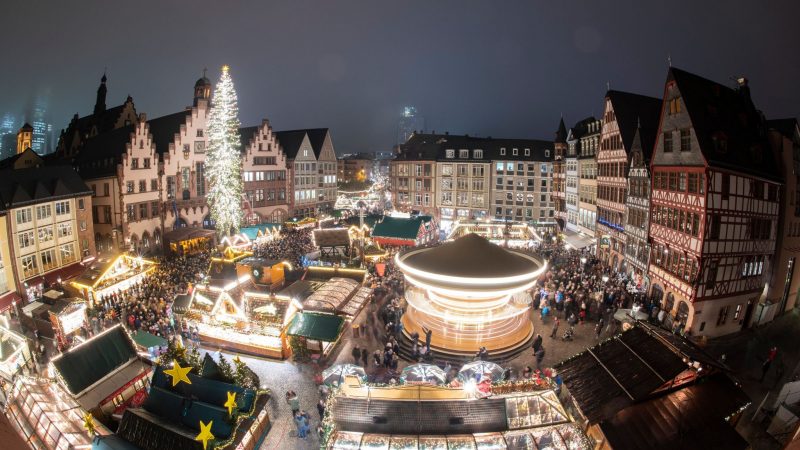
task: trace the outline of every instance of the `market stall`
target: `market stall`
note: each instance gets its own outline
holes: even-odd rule
[[[12,331],[6,326],[0,325],[0,376],[10,382],[23,366],[25,366],[32,360],[30,350],[26,338],[22,335],[16,332]]]
[[[345,322],[344,318],[336,315],[310,312],[298,312],[293,317],[285,333],[292,340],[292,351],[319,355],[323,357],[328,355],[341,338]]]
[[[87,303],[79,298],[58,300],[49,310],[49,318],[53,328],[55,339],[59,347],[63,349],[69,348],[72,343],[72,338],[80,332],[87,319],[86,311],[87,307]]]
[[[166,348],[168,341],[161,337],[142,330],[138,330],[131,335],[138,349],[142,351],[147,352],[152,361],[156,359],[161,349]]]
[[[167,232],[163,237],[164,247],[174,254],[181,255],[199,253],[207,250],[216,244],[216,231],[214,230],[192,227],[182,227]]]
[[[141,281],[152,271],[157,267],[157,263],[137,256],[131,256],[127,254],[122,254],[110,259],[97,260],[81,275],[69,283],[80,291],[86,299],[93,302],[106,295],[115,292],[124,290]]]

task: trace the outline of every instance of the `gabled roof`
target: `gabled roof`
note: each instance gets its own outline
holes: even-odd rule
[[[329,128],[317,128],[315,129],[309,129],[305,130],[309,137],[310,142],[315,154],[316,158],[319,159],[325,139],[329,133]]]
[[[70,350],[53,359],[52,363],[63,381],[66,389],[73,395],[77,395],[86,389],[110,374],[133,358],[137,358],[137,352],[135,346],[127,335],[125,329],[120,325],[90,339],[81,345]]]
[[[115,176],[117,172],[117,167],[131,140],[131,134],[135,132],[133,124],[100,134],[87,140],[78,154],[75,163],[76,168],[83,179],[92,179],[111,176]]]
[[[286,155],[287,159],[295,159],[299,151],[306,134],[306,130],[293,130],[289,131],[281,131],[273,132],[280,145]]]
[[[766,125],[760,112],[756,110],[750,98],[748,86],[736,90],[680,69],[673,67],[669,70],[668,81],[674,81],[680,93],[691,121],[704,158],[710,166],[731,170],[777,181],[782,178],[776,164],[776,160],[766,139]],[[719,151],[714,143],[714,138],[726,140],[726,149]]]
[[[638,127],[642,127],[640,133],[645,160],[649,161],[658,131],[662,103],[661,99],[647,96],[614,90],[609,90],[605,96],[611,101],[624,148],[629,153],[634,141],[634,136]]]
[[[13,155],[0,161],[0,169],[12,168],[21,158],[26,157],[33,157],[34,159],[38,159],[38,165],[43,164],[43,160],[41,156],[36,153],[33,149],[29,147],[22,152]]]
[[[407,218],[386,216],[381,222],[376,223],[372,232],[372,237],[380,237],[393,238],[407,240],[416,240],[418,236],[420,228],[425,221],[418,217]]]
[[[77,173],[71,166],[51,166],[21,169],[9,169],[0,170],[0,211],[41,202],[92,194],[92,192]]]
[[[83,138],[92,128],[96,126],[99,135],[106,132],[112,130],[117,121],[124,110],[125,106],[128,102],[133,102],[129,96],[125,103],[105,110],[98,114],[91,114],[81,117],[74,118],[65,131],[65,136],[70,137],[77,132]]]
[[[156,151],[161,156],[169,150],[169,144],[174,142],[174,138],[175,134],[179,133],[181,126],[185,124],[187,117],[191,112],[187,110],[152,119],[147,121],[149,134],[152,136],[152,141],[155,145]]]

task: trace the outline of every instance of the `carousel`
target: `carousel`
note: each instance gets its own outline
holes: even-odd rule
[[[407,282],[406,297],[408,308],[402,319],[404,333],[409,337],[415,334],[424,337],[426,329],[432,331],[431,348],[441,353],[471,356],[483,346],[493,355],[516,351],[524,347],[534,332],[529,318],[530,294],[526,291],[533,287],[547,266],[541,258],[521,252],[502,248],[475,234],[469,234],[437,247],[417,248],[398,254],[395,259]]]
[[[498,245],[506,245],[510,247],[528,247],[534,242],[541,242],[542,238],[537,232],[535,228],[524,222],[490,221],[459,221],[454,224],[446,239],[453,240],[472,233],[479,235]]]

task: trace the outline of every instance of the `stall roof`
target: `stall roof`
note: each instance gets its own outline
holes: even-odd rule
[[[246,227],[240,228],[239,232],[245,235],[252,241],[256,240],[258,238],[259,232],[263,235],[267,232],[273,232],[273,230],[281,230],[281,224],[277,223],[263,223],[257,225]]]
[[[583,414],[593,424],[609,418],[633,404],[647,399],[657,390],[681,373],[689,368],[683,359],[688,356],[674,345],[663,339],[660,332],[654,327],[637,322],[634,327],[613,338],[599,344],[560,363],[555,366]]]
[[[614,450],[700,448],[721,448],[733,450],[748,448],[748,444],[725,419],[749,403],[747,396],[725,374],[717,373],[696,384],[688,386],[660,397],[637,404],[624,409],[611,418],[599,424],[610,445]]]
[[[80,393],[132,359],[137,357],[137,352],[122,326],[118,325],[88,340],[84,343],[59,356],[51,361],[63,380],[67,390],[75,396]]]
[[[192,296],[188,294],[180,294],[175,296],[172,306],[173,313],[178,314],[185,314],[191,304]]]
[[[277,295],[289,298],[296,299],[301,302],[310,296],[319,286],[319,284],[304,280],[299,280],[278,292]]]
[[[329,247],[350,246],[350,241],[349,230],[345,228],[332,228],[330,229],[317,229],[313,230],[313,236],[315,244],[319,247]]]
[[[149,348],[163,346],[167,345],[167,340],[161,337],[152,334],[148,332],[139,330],[132,335],[134,342],[138,345],[145,348]]]
[[[339,336],[342,330],[344,322],[343,318],[335,315],[298,312],[294,315],[287,331],[287,335],[304,337],[325,342],[334,342]]]
[[[163,241],[166,243],[179,242],[191,239],[206,237],[212,239],[216,238],[216,231],[212,230],[195,227],[182,227],[169,231],[163,235]]]
[[[419,235],[419,231],[423,224],[427,222],[423,217],[406,218],[386,216],[381,221],[375,224],[372,234],[373,237],[379,237],[392,238],[404,240],[415,241]]]

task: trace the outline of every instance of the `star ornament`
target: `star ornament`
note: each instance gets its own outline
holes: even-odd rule
[[[181,368],[177,360],[173,360],[173,368],[168,370],[164,370],[164,373],[172,377],[172,386],[174,387],[182,381],[186,382],[188,384],[192,384],[187,374],[191,371],[192,367],[187,367]]]
[[[87,412],[85,416],[84,417],[84,421],[83,426],[89,433],[93,435],[95,431],[95,426],[92,413]]]
[[[232,415],[233,409],[237,406],[236,399],[236,393],[234,392],[227,392],[227,400],[225,404],[222,406],[224,406],[228,409],[229,415]]]
[[[208,449],[207,448],[208,441],[216,439],[211,432],[211,428],[214,420],[208,422],[208,424],[204,424],[202,420],[198,422],[200,422],[200,427],[201,431],[194,439],[203,443],[204,450]]]

